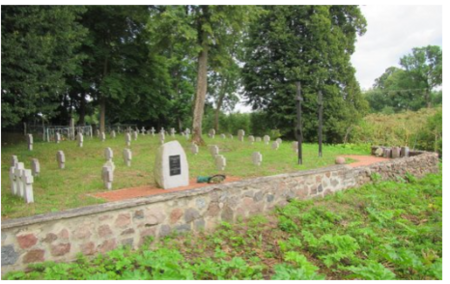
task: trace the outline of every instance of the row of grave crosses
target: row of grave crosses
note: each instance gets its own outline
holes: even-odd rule
[[[11,187],[12,194],[20,197],[24,199],[26,203],[34,203],[33,189],[32,185],[34,181],[33,175],[38,175],[40,171],[39,163],[37,159],[33,159],[32,164],[32,170],[28,169],[25,169],[23,162],[19,162],[17,156],[13,155],[12,157],[10,170],[9,175],[10,175]]]

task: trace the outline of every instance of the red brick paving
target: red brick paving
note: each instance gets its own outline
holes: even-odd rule
[[[108,201],[116,201],[133,198],[173,192],[186,190],[191,189],[205,187],[211,184],[205,183],[197,183],[195,178],[191,178],[189,186],[180,187],[166,190],[152,186],[147,185],[143,186],[136,187],[110,191],[102,192],[90,195],[92,196],[104,199]],[[373,156],[355,155],[342,155],[343,157],[350,158],[357,161],[347,165],[354,167],[370,165],[375,163],[390,160],[387,158],[382,158]],[[227,176],[224,183],[234,182],[242,179],[243,178]]]

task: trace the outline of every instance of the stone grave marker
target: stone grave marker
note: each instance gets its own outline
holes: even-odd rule
[[[135,140],[136,141],[138,137],[138,131],[133,131],[133,140]]]
[[[252,155],[252,161],[254,165],[260,166],[262,162],[262,154],[259,152],[254,152]]]
[[[144,135],[145,137],[146,133],[146,130],[144,126],[141,128],[141,132],[143,136]]]
[[[61,134],[58,132],[56,132],[55,137],[55,141],[56,143],[60,143],[61,139]]]
[[[383,157],[386,158],[390,158],[391,156],[391,149],[389,148],[385,148],[383,151]]]
[[[161,144],[164,144],[165,139],[165,135],[163,130],[162,130],[159,135]]]
[[[191,146],[191,152],[195,155],[197,155],[199,151],[199,148],[194,142]]]
[[[222,155],[216,155],[215,158],[216,169],[221,171],[225,170],[226,164],[226,158]]]
[[[255,140],[257,142],[261,142],[262,140],[262,138],[260,137],[256,137]]]
[[[131,166],[132,154],[131,150],[129,149],[124,149],[123,154],[123,158],[126,165],[126,166],[130,167]]]
[[[17,157],[16,155],[12,155],[11,160],[11,166],[14,167],[15,167],[18,162],[19,162]]]
[[[234,138],[232,134],[229,134],[229,138],[232,139]]]
[[[31,168],[32,174],[34,177],[39,176],[40,172],[40,164],[38,159],[34,158],[33,158],[31,162]]]
[[[111,190],[112,189],[113,177],[115,167],[113,162],[110,160],[104,164],[102,168],[102,179],[104,183],[105,188],[109,190]]]
[[[393,159],[398,158],[400,157],[400,153],[401,149],[400,147],[392,147],[392,157]]]
[[[58,166],[60,169],[64,169],[65,167],[65,155],[63,151],[61,150],[59,151],[58,151],[56,155],[56,159],[58,164]]]
[[[282,142],[282,139],[281,138],[278,138],[275,140],[280,146]]]
[[[238,140],[240,141],[244,141],[245,131],[241,129],[239,130],[238,131]]]
[[[77,135],[77,139],[78,147],[83,147],[83,143],[84,139],[83,135],[80,131]]]
[[[24,169],[22,172],[22,179],[24,191],[24,198],[26,203],[34,203],[33,189],[32,185],[34,181],[34,179],[32,175],[31,170],[27,169]]]
[[[96,135],[99,139],[100,137],[101,133],[99,129],[96,129]]]
[[[28,134],[27,136],[28,150],[32,151],[33,149],[33,136],[32,134]]]
[[[150,131],[152,136],[155,136],[155,133],[156,131],[154,127],[152,127]]]
[[[125,138],[126,146],[130,147],[131,143],[131,135],[130,133],[126,133],[125,136]]]
[[[375,156],[379,157],[383,156],[384,152],[384,149],[382,147],[378,147],[375,151]]]
[[[112,160],[113,156],[113,152],[111,148],[109,147],[107,147],[104,152],[105,157],[106,161]]]
[[[72,117],[70,120],[70,132],[69,136],[70,140],[75,140],[75,121]]]
[[[116,131],[114,130],[112,130],[110,134],[111,138],[114,138],[112,139],[116,138]]]
[[[210,152],[213,157],[217,156],[218,154],[219,156],[219,147],[217,145],[213,145],[211,146],[210,147]]]
[[[192,134],[191,133],[190,129],[188,128],[186,128],[185,133],[188,135]]]
[[[15,174],[15,170],[16,166],[11,166],[13,167],[10,167],[9,173],[11,188],[11,192],[13,195],[17,195],[18,189],[17,191],[17,186]]]
[[[189,186],[189,169],[187,160],[186,155],[183,148],[177,140],[171,141],[160,146],[157,151],[156,155],[154,171],[154,175],[156,183],[160,188],[167,189],[174,188],[182,186]]]
[[[278,150],[279,146],[279,145],[275,140],[272,144],[272,149],[274,150]]]
[[[401,151],[400,156],[403,157],[409,157],[409,147],[405,146],[403,147],[401,147]]]
[[[22,176],[23,178],[23,171],[25,170],[24,165],[24,163],[20,162],[19,161],[14,169],[14,171],[16,186],[16,195],[18,195],[22,197],[24,197],[24,186]]]
[[[254,136],[251,135],[248,137],[251,144],[252,144],[256,141],[255,140]]]
[[[208,136],[211,138],[214,138],[215,136],[215,132],[216,134],[215,129],[210,129],[209,134],[208,132]]]
[[[171,137],[175,137],[175,134],[176,132],[174,128],[172,128],[171,127],[170,132]]]
[[[106,136],[104,132],[101,132],[100,138],[102,143],[103,142],[106,140]]]
[[[225,134],[221,134],[221,138],[224,139],[226,139],[226,135]]]
[[[266,135],[262,137],[264,138],[263,139],[265,144],[269,144],[270,140],[270,136]]]

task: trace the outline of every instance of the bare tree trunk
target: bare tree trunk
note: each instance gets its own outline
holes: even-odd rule
[[[223,79],[221,86],[220,94],[218,99],[217,106],[215,110],[215,114],[214,127],[215,130],[217,134],[219,130],[219,116],[223,101],[225,97],[227,84],[227,80],[225,79]]]
[[[430,93],[428,89],[425,91],[425,98],[427,106],[427,108],[431,108],[431,106]]]
[[[104,94],[100,93],[100,132],[105,132],[105,111],[106,113],[105,99]],[[108,60],[109,59],[105,58],[104,66],[104,70],[103,79],[104,80],[107,74]]]
[[[197,87],[195,101],[194,105],[193,120],[193,132],[192,141],[200,145],[206,144],[202,138],[202,121],[203,117],[205,100],[207,89],[207,59],[208,53],[207,46],[204,45],[202,50],[199,54],[198,59],[198,64]]]
[[[81,94],[80,108],[79,111],[79,118],[78,125],[80,125],[84,126],[85,124],[86,106],[86,99],[84,94]]]

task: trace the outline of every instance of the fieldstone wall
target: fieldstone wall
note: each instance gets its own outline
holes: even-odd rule
[[[87,256],[109,251],[120,245],[129,245],[135,248],[141,245],[147,236],[162,237],[173,232],[188,233],[203,230],[212,231],[221,221],[234,222],[238,216],[246,217],[272,209],[276,206],[283,206],[292,198],[305,199],[318,197],[369,182],[372,174],[377,172],[384,179],[390,179],[410,173],[420,177],[427,173],[438,171],[438,155],[433,153],[420,153],[420,155],[377,163],[370,166],[354,168],[342,165],[307,171],[251,179],[225,184],[214,185],[196,189],[133,199],[74,209],[66,211],[4,221],[1,228],[2,240],[1,252],[2,274],[12,270],[23,270],[30,263],[52,260],[57,261],[72,261],[80,251]]]

